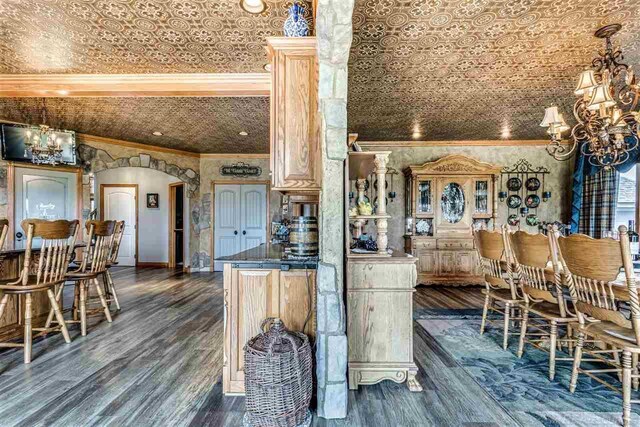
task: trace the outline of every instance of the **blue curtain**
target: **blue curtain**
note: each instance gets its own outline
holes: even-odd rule
[[[577,150],[574,172],[572,178],[572,198],[570,224],[571,233],[577,233],[579,229],[580,219],[580,213],[583,203],[583,192],[585,176],[594,176],[602,167],[592,165],[582,153],[582,146],[580,145]],[[629,171],[635,165],[640,162],[640,147],[637,147],[631,151],[627,161],[614,167],[617,172],[622,173]]]

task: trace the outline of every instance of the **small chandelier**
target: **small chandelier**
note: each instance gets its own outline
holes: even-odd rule
[[[34,126],[26,131],[25,152],[25,156],[30,153],[32,163],[37,164],[46,164],[55,165],[62,162],[62,155],[61,140],[53,129],[46,125],[46,110],[45,101],[43,97],[42,108],[42,124],[37,127]]]
[[[581,72],[575,93],[579,98],[574,105],[573,113],[578,123],[571,130],[571,143],[569,147],[562,145],[562,133],[570,129],[556,106],[546,108],[544,118],[540,125],[547,128],[551,141],[547,147],[548,153],[557,160],[566,160],[572,156],[579,146],[591,165],[608,168],[625,162],[629,157],[629,153],[638,147],[638,121],[640,114],[636,109],[640,92],[632,68],[620,61],[624,60],[621,50],[613,48],[611,37],[621,29],[621,24],[612,24],[599,29],[595,33],[596,37],[605,39],[605,49],[592,62],[592,68]]]

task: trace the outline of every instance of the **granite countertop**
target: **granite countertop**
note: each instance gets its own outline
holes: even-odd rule
[[[235,264],[270,264],[274,266],[285,265],[296,266],[310,268],[316,268],[317,262],[317,258],[303,259],[286,259],[285,245],[266,243],[251,249],[246,250],[237,254],[228,256],[221,257],[214,259],[217,261],[227,262]]]

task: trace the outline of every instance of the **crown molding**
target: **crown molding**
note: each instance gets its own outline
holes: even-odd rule
[[[270,157],[269,153],[204,153],[200,154],[200,158],[205,159],[236,159],[240,160],[245,159],[269,159]]]
[[[135,149],[143,151],[152,151],[179,155],[188,157],[199,158],[201,153],[198,153],[147,144],[133,142],[111,138],[85,134],[81,133],[76,133],[76,137],[79,142],[87,144],[94,142]]]
[[[516,146],[545,146],[549,144],[549,140],[448,140],[438,140],[434,141],[357,141],[362,148],[379,148],[383,147],[394,148],[405,147],[409,148],[422,147],[441,147],[439,146],[454,147],[485,146],[503,146],[507,147]]]
[[[0,74],[0,97],[169,97],[232,97],[269,96],[271,88],[271,73],[170,73],[168,74]]]

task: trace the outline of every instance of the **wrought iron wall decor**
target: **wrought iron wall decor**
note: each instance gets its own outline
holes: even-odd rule
[[[220,167],[220,171],[221,175],[238,177],[259,176],[262,174],[262,167],[250,165],[242,162],[239,162],[232,165],[224,165]]]
[[[538,208],[540,208],[542,203],[546,202],[552,197],[551,192],[546,190],[545,185],[545,176],[551,172],[546,167],[533,167],[529,162],[524,159],[520,159],[512,167],[504,167],[501,172],[499,192],[498,196],[501,202],[506,201],[508,212],[508,223],[512,226],[520,226],[522,217],[528,226],[536,226],[541,222],[538,216]]]

